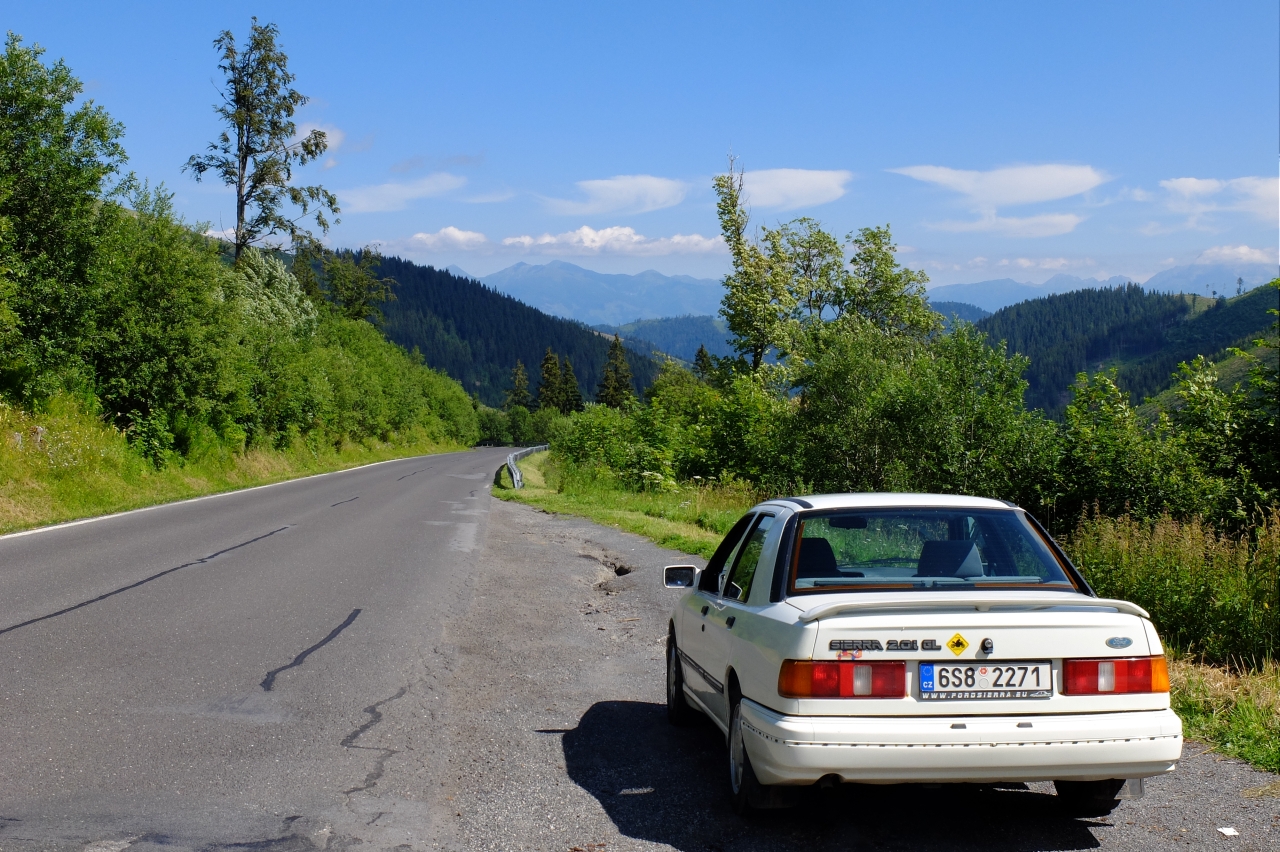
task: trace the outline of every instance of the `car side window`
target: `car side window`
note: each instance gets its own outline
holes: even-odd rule
[[[701,573],[698,586],[699,591],[715,594],[719,592],[719,582],[726,563],[739,542],[745,534],[749,526],[756,516],[752,513],[748,513],[735,524],[718,547],[711,559]]]
[[[749,597],[751,589],[763,551],[766,537],[774,522],[774,516],[762,513],[742,547],[740,548],[731,573],[724,587],[723,596],[728,599],[745,602]]]

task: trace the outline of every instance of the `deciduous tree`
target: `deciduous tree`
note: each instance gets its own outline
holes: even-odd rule
[[[735,160],[731,158],[728,172],[713,179],[717,198],[717,210],[723,237],[731,254],[732,270],[723,281],[726,291],[720,312],[725,319],[733,336],[735,350],[749,359],[752,371],[760,368],[766,354],[779,340],[781,319],[790,313],[792,306],[791,297],[762,249],[747,233],[749,214],[743,203],[743,171],[735,171]]]
[[[61,60],[46,66],[41,59],[44,51],[39,45],[23,46],[21,36],[9,33],[0,62],[0,268],[0,278],[8,278],[8,294],[0,304],[0,392],[26,402],[51,393],[81,372],[81,345],[92,333],[98,295],[89,280],[105,219],[98,215],[104,199],[113,193],[108,181],[118,174],[126,158],[120,140],[124,128],[90,99],[75,104],[84,87]]]
[[[319,185],[293,186],[292,170],[319,157],[327,150],[328,141],[323,130],[315,129],[299,139],[293,117],[296,109],[310,100],[291,86],[296,77],[288,69],[288,58],[277,43],[278,29],[274,24],[261,25],[253,17],[248,42],[241,50],[231,30],[224,30],[213,43],[222,55],[218,68],[225,76],[221,103],[213,108],[228,127],[208,147],[208,154],[191,156],[184,167],[200,181],[208,171],[236,191],[234,254],[237,261],[245,247],[284,233],[291,238],[308,233],[299,223],[311,217],[322,232],[329,230],[328,214],[340,213],[336,196]],[[285,210],[286,203],[297,209],[291,217]]]
[[[396,299],[393,289],[397,282],[390,278],[380,278],[377,273],[382,261],[382,255],[371,246],[367,246],[357,253],[349,251],[325,252],[322,259],[323,277],[322,287],[329,299],[344,317],[357,320],[368,320],[375,325],[380,325],[382,320],[380,303]]]

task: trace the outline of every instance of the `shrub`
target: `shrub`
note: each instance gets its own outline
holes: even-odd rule
[[[1211,662],[1255,665],[1266,659],[1280,659],[1280,510],[1273,508],[1249,531],[1229,536],[1198,519],[1179,521],[1166,514],[1147,522],[1127,515],[1112,519],[1096,514],[1084,516],[1064,547],[1100,595],[1131,600],[1147,609],[1165,640],[1173,647]]]

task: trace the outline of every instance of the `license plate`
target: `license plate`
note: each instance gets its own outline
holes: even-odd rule
[[[1052,693],[1052,668],[1048,660],[1035,662],[942,664],[924,663],[919,664],[920,695],[923,700],[1048,699]]]

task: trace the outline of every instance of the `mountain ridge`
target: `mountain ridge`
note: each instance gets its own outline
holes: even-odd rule
[[[1182,264],[1156,273],[1144,282],[1129,276],[1112,276],[1106,279],[1083,278],[1061,273],[1038,285],[1007,278],[960,284],[943,285],[930,289],[928,294],[931,301],[956,301],[971,304],[993,313],[1020,302],[1085,289],[1113,289],[1129,283],[1140,284],[1147,292],[1184,293],[1210,297],[1216,288],[1219,295],[1235,295],[1236,279],[1243,279],[1245,289],[1252,289],[1276,277],[1277,269],[1267,264],[1245,263]]]

